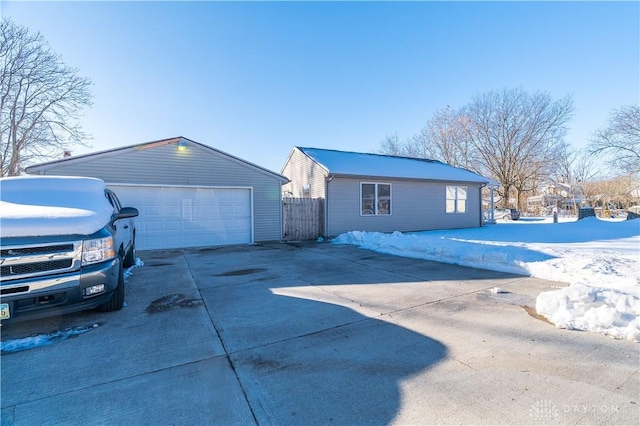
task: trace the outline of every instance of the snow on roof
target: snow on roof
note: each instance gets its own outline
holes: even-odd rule
[[[106,184],[101,180],[93,178],[52,176],[19,176],[0,179],[0,234],[1,238],[76,234],[89,235],[99,230],[107,224],[113,212],[113,208],[105,195]]]
[[[296,147],[301,151],[325,168],[330,174],[341,175],[373,176],[378,177],[416,179],[462,182],[470,182],[488,184],[498,184],[492,180],[467,170],[451,166],[441,162],[433,160],[365,153],[349,152],[325,149]]]

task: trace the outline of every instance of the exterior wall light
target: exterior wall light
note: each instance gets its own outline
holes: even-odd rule
[[[183,139],[181,139],[177,146],[178,153],[179,152],[184,152],[187,150],[187,146]]]

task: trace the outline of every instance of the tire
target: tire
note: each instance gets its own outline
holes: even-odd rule
[[[505,215],[503,218],[503,220],[507,221],[511,220],[511,216],[509,215]]]
[[[109,301],[99,306],[99,310],[103,312],[108,312],[120,310],[124,304],[125,291],[124,274],[124,268],[121,261],[118,274],[118,283],[116,288],[113,292]]]
[[[134,266],[136,261],[135,239],[135,236],[132,242],[132,245],[129,251],[126,255],[124,259],[123,265],[126,269],[127,268]]]

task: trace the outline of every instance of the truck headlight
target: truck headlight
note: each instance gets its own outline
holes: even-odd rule
[[[82,254],[82,266],[105,261],[115,258],[115,253],[113,239],[112,237],[105,237],[107,238],[102,238],[83,241]]]

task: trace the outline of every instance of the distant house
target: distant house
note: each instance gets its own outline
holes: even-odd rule
[[[323,227],[325,236],[335,236],[341,233],[355,230],[387,232],[399,231],[403,232],[427,230],[478,227],[482,225],[482,203],[481,190],[484,185],[498,185],[489,179],[467,170],[450,166],[438,161],[392,156],[312,148],[294,147],[280,173],[290,179],[283,187],[285,196],[319,198],[324,199]]]
[[[114,190],[124,205],[138,208],[140,214],[136,219],[136,245],[139,250],[198,247],[238,244],[249,244],[260,241],[282,240],[282,215],[281,186],[288,179],[276,173],[206,145],[181,137],[177,137],[76,156],[68,156],[56,161],[27,167],[26,172],[30,174],[83,176],[96,177],[105,181],[108,187]]]
[[[573,211],[575,214],[579,208],[585,205],[586,199],[584,195],[583,188],[579,185],[571,185],[560,182],[549,181],[546,185],[541,185],[538,189],[539,194],[527,198],[527,211],[539,215],[549,215],[556,211]]]

